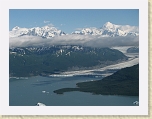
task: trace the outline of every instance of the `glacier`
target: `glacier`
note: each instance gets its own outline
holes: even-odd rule
[[[90,70],[86,70],[72,71],[63,72],[59,74],[48,75],[51,77],[71,77],[75,76],[88,75],[100,76],[105,77],[110,75],[113,73],[94,73],[97,72],[101,72],[109,70],[118,70],[126,67],[130,67],[139,63],[139,53],[128,53],[126,52],[127,48],[132,47],[130,46],[126,46],[122,47],[116,47],[115,48],[120,50],[121,51],[125,52],[124,54],[129,57],[127,61],[125,61],[112,65],[107,66],[100,68]],[[114,48],[114,47],[112,48],[113,50]]]

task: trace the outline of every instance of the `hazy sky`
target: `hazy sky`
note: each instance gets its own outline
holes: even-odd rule
[[[53,26],[65,32],[66,33],[70,33],[76,30],[77,28],[94,27],[100,28],[101,27],[108,21],[114,24],[123,25],[139,26],[139,10],[137,9],[91,9],[32,9],[10,9],[9,12],[9,30],[16,26],[29,28],[34,27],[40,27],[50,24],[48,25]]]

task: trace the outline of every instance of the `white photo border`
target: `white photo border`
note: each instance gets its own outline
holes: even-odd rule
[[[0,115],[148,115],[148,1],[146,0],[137,0],[139,1],[133,0],[89,0],[85,1],[79,0],[43,0],[39,1],[31,0],[15,0],[11,1],[6,0],[2,1],[1,0],[0,14],[1,18],[0,19],[0,37],[1,41],[0,46],[1,46],[0,55],[1,56],[0,61],[0,67],[1,65],[0,72],[1,77],[0,80]],[[139,53],[139,72],[140,76],[139,81],[140,81],[139,85],[140,89],[139,94],[140,105],[138,106],[46,106],[42,107],[32,106],[9,106],[9,57],[8,53],[9,49],[9,9],[139,9]]]

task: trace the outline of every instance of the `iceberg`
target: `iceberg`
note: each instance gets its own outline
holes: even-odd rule
[[[38,106],[47,106],[44,104],[39,102],[35,105]]]

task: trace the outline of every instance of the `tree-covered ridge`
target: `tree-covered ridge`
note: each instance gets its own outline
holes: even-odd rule
[[[122,95],[135,96],[139,96],[139,64],[131,67],[124,68],[114,73],[113,75],[109,76],[106,77],[101,80],[96,81],[92,81],[79,83],[75,84],[77,85],[77,88],[65,88],[53,91],[55,92],[53,93],[61,94],[65,93],[63,92],[76,91],[89,92],[94,94],[111,95]]]
[[[127,49],[127,53],[139,53],[139,47],[131,47]]]
[[[9,50],[9,68],[10,76],[29,76],[38,75],[44,73],[51,74],[57,72],[68,71],[66,70],[72,69],[87,68],[95,66],[104,66],[109,64],[113,64],[120,61],[125,60],[128,58],[121,52],[117,50],[106,48],[96,48],[77,46],[52,46],[50,47],[37,47],[17,48],[13,48]]]

